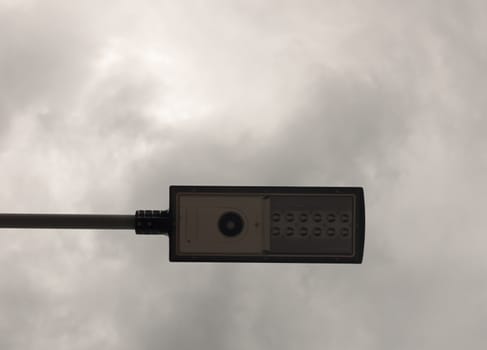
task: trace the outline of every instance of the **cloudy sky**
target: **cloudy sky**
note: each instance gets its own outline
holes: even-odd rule
[[[0,349],[303,349],[450,349],[483,347],[487,320],[487,267],[484,213],[487,185],[486,121],[487,7],[485,1],[150,1],[118,1],[0,0],[0,212],[132,213],[137,209],[167,209],[169,184],[364,186],[366,195],[367,231],[363,265],[221,264],[169,263],[167,237],[138,237],[130,231],[62,231],[2,230],[0,236]]]

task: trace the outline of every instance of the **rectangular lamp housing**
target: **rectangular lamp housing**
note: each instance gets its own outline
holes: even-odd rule
[[[361,263],[363,258],[365,229],[364,190],[360,187],[259,187],[237,186],[170,186],[170,261],[240,262],[291,262],[314,263]]]

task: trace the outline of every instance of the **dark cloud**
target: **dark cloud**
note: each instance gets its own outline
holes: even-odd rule
[[[268,348],[291,349],[301,347],[381,349],[423,347],[448,349],[482,344],[482,329],[485,319],[482,298],[487,288],[481,277],[485,268],[482,205],[486,167],[483,131],[485,46],[482,16],[486,8],[473,2],[436,4],[413,2],[399,7],[380,2],[368,5],[320,3],[238,4],[193,6],[147,2],[137,5],[64,5],[56,1],[28,2],[0,9],[0,99],[2,211],[96,211],[130,213],[139,208],[167,209],[169,184],[306,185],[365,185],[367,208],[367,238],[364,264],[359,266],[196,264],[169,264],[167,237],[137,237],[131,232],[98,232],[4,231],[0,238],[0,310],[0,348],[5,349],[104,348],[108,349],[203,348]]]
[[[66,104],[70,100],[75,99],[83,82],[83,78],[90,70],[94,52],[98,49],[99,42],[94,32],[92,26],[84,24],[80,16],[84,12],[82,8],[74,9],[51,2],[41,4],[33,3],[29,6],[9,9],[1,12],[1,52],[2,96],[4,103],[12,109],[29,110],[29,107],[40,108],[48,108]]]

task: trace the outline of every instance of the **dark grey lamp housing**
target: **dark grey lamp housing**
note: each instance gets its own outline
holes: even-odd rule
[[[0,214],[0,228],[62,228],[109,229],[134,229],[139,234],[168,234],[170,242],[170,261],[215,262],[293,262],[316,263],[361,263],[363,258],[365,227],[364,192],[360,187],[258,187],[236,186],[170,186],[170,207],[168,211],[137,211],[135,217],[130,215],[71,215],[49,214]]]

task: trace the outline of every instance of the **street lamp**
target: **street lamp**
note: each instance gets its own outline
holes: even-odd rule
[[[69,229],[135,229],[137,234],[165,234],[169,235],[170,261],[215,262],[293,262],[316,263],[361,263],[363,258],[365,227],[364,193],[361,187],[274,187],[224,186],[170,186],[170,210],[138,210],[135,215],[22,214],[0,214],[0,228],[46,228]]]

